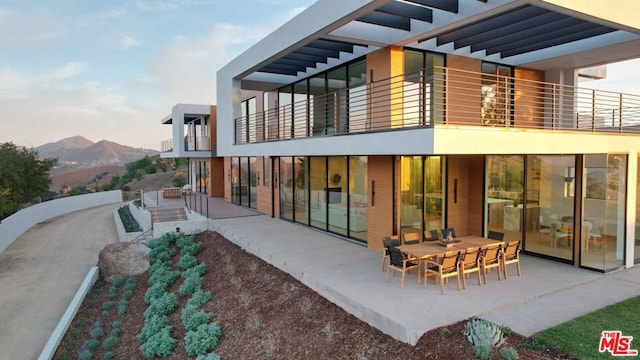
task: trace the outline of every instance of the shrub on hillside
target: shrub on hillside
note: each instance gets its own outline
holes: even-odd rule
[[[118,213],[121,219],[126,232],[137,232],[142,231],[138,223],[133,216],[130,211],[128,206],[123,206],[118,209]]]
[[[185,337],[185,347],[186,351],[189,356],[203,355],[215,348],[222,333],[221,329],[217,323],[213,323],[209,324],[204,324],[199,326],[196,331],[190,330]]]

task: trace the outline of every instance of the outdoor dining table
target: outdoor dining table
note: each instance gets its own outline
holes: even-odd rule
[[[448,246],[442,245],[441,240],[436,241],[424,242],[416,244],[402,245],[397,247],[400,251],[413,257],[420,259],[425,259],[433,257],[440,257],[449,251],[460,251],[477,247],[486,247],[492,245],[504,244],[504,242],[499,240],[485,238],[480,236],[470,235],[461,237],[455,238],[453,243]]]

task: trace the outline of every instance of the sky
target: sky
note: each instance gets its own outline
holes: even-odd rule
[[[81,135],[92,141],[108,140],[129,146],[160,150],[160,141],[171,138],[171,126],[159,123],[176,103],[215,104],[215,72],[245,50],[310,5],[315,0],[118,0],[100,1],[66,0],[2,0],[0,4],[0,143],[9,142],[28,147],[35,147],[71,136]],[[584,87],[640,94],[640,60],[608,66],[606,80],[585,82]]]
[[[161,141],[171,138],[171,126],[160,123],[176,103],[215,104],[215,72],[228,62],[314,2],[310,0],[120,0],[98,1],[68,0],[2,0],[0,4],[0,143],[8,142],[29,147],[35,147],[71,136],[81,135],[92,141],[109,140],[125,145],[159,150]]]

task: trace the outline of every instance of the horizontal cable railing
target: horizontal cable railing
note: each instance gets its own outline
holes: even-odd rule
[[[325,136],[432,126],[436,124],[444,124],[599,132],[640,133],[640,96],[582,88],[532,80],[439,67],[374,82],[324,95],[309,95],[308,99],[235,119],[235,143],[240,144],[321,136]]]
[[[160,145],[161,152],[169,152],[173,150],[173,141],[172,139],[168,139],[166,140],[162,140],[161,143],[161,147]]]

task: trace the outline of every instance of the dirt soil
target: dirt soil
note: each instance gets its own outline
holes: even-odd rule
[[[204,250],[197,255],[198,261],[206,263],[207,269],[203,279],[203,290],[212,292],[212,300],[205,304],[202,310],[213,313],[214,319],[221,326],[223,334],[214,352],[224,359],[373,359],[380,360],[403,359],[474,359],[473,347],[462,337],[464,322],[448,325],[449,336],[443,328],[428,331],[415,347],[396,340],[354,317],[285,273],[243,250],[217,233],[206,232],[197,236],[196,240],[203,242]],[[92,325],[97,318],[104,324],[105,334],[110,332],[112,321],[122,320],[120,340],[115,352],[115,359],[144,359],[139,349],[141,344],[136,337],[143,325],[143,314],[147,307],[143,300],[147,285],[148,274],[137,276],[137,287],[126,314],[120,317],[113,309],[107,319],[101,314],[100,305],[107,295],[109,284],[99,281],[91,294],[87,297],[53,359],[77,359],[82,342],[87,338]],[[502,347],[516,348],[519,359],[574,359],[555,349],[532,350],[526,347],[530,339],[512,333]],[[183,341],[185,333],[178,310],[168,317],[173,326],[173,336],[180,342],[171,359],[193,359],[186,355]],[[103,359],[104,351],[100,346],[93,353],[93,359]],[[492,359],[502,359],[498,349],[493,349]],[[180,310],[188,298],[178,296]],[[169,290],[177,292],[180,280]]]

